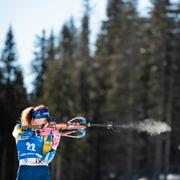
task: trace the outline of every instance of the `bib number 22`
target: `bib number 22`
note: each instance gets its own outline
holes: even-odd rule
[[[26,142],[27,150],[34,151],[35,151],[35,145],[36,144],[32,143],[27,142],[27,144]]]

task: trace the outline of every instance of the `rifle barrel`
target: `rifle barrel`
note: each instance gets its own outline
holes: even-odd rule
[[[88,122],[87,127],[103,127],[104,129],[104,127],[109,129],[113,128],[113,124],[109,123],[110,124],[93,124],[89,123]]]

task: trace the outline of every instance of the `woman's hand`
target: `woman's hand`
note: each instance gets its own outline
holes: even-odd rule
[[[53,137],[53,143],[52,147],[55,151],[56,150],[60,142],[61,134],[58,130],[54,130],[52,131]]]

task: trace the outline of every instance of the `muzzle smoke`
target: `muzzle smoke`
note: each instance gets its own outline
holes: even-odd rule
[[[165,132],[170,132],[171,130],[171,128],[167,123],[159,121],[156,121],[152,119],[145,119],[144,121],[129,123],[131,124],[121,125],[122,128],[127,129],[133,129],[138,131],[139,132],[146,132],[151,135],[158,135]]]

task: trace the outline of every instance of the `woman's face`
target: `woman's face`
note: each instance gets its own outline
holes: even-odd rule
[[[31,122],[32,125],[42,125],[47,123],[48,122],[46,118],[41,118],[37,119],[33,119]]]

